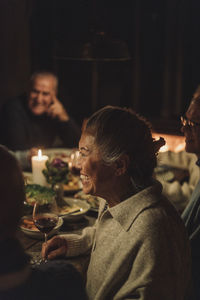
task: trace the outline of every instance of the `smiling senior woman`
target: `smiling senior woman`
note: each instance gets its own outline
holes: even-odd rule
[[[117,107],[106,106],[95,113],[90,117],[83,131],[79,144],[80,157],[79,162],[83,191],[103,198],[100,204],[98,218],[94,226],[85,228],[80,236],[74,234],[57,236],[48,241],[47,246],[43,245],[43,256],[47,255],[50,260],[60,255],[73,256],[78,255],[90,250],[91,256],[87,274],[86,286],[89,299],[94,300],[116,299],[177,300],[186,299],[190,284],[190,250],[183,223],[174,208],[162,194],[162,185],[152,178],[153,172],[156,165],[156,152],[159,148],[158,143],[152,139],[150,127],[146,121],[130,110]]]

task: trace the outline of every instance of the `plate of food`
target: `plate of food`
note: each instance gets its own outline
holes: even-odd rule
[[[26,215],[28,216],[23,216],[21,219],[20,224],[19,226],[21,231],[25,234],[32,238],[39,239],[44,239],[44,234],[39,231],[37,227],[36,227],[34,223],[31,215]],[[51,236],[57,233],[62,225],[63,224],[63,220],[60,216],[58,222],[56,226],[48,235],[49,236]]]
[[[63,205],[60,207],[58,207],[59,212],[59,216],[60,216],[65,220],[69,220],[71,221],[78,220],[84,216],[88,211],[90,209],[90,205],[85,201],[81,201],[83,200],[67,197],[63,197],[63,199],[64,205]]]
[[[99,202],[101,198],[96,196],[93,196],[89,194],[86,194],[82,191],[80,191],[74,195],[75,200],[76,199],[80,199],[86,201],[90,206],[90,210],[97,212],[98,212],[99,206]]]
[[[54,198],[56,194],[54,190],[48,187],[46,187],[36,184],[29,184],[25,185],[25,191],[26,199],[24,202],[24,215],[27,215],[32,214],[34,204],[36,203],[34,202],[38,202],[42,205],[51,203]]]
[[[68,175],[68,183],[62,183],[64,193],[66,194],[64,195],[71,195],[78,192],[78,191],[82,190],[82,183],[80,179],[80,176],[74,175],[71,173],[69,174]],[[33,184],[33,177],[31,172],[23,172],[24,180],[26,185],[28,185]],[[50,188],[50,185],[49,186]]]
[[[68,176],[69,180],[67,184],[63,184],[63,188],[64,192],[65,195],[69,194],[73,194],[81,190],[82,188],[82,183],[80,179],[80,176],[73,175],[71,172]]]
[[[33,206],[36,201],[39,202],[40,202],[41,206],[43,204],[49,204],[47,203],[51,202],[52,198],[55,197],[55,192],[52,188],[39,185],[40,184],[27,184],[25,187],[26,201],[28,204]]]

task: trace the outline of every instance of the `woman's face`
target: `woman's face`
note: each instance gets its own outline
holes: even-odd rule
[[[84,133],[81,137],[79,144],[79,149],[80,153],[79,160],[79,165],[80,169],[81,179],[83,186],[83,193],[99,196],[105,198],[112,192],[112,188],[115,176],[114,173],[114,166],[107,166],[103,163],[102,159],[101,154],[95,142],[94,136]]]

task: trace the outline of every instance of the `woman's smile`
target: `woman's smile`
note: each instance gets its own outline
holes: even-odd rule
[[[83,186],[83,192],[87,194],[103,197],[109,192],[110,193],[111,186],[113,175],[114,175],[112,166],[106,166],[102,159],[101,154],[97,146],[94,141],[95,141],[94,136],[87,134],[82,134],[79,144],[79,149],[80,153],[79,158],[80,176]]]
[[[80,177],[81,180],[83,185],[88,184],[89,180],[89,177],[87,175],[81,174]]]

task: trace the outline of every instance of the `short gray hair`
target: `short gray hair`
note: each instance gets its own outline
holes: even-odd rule
[[[36,78],[41,77],[48,77],[53,79],[54,81],[54,86],[56,93],[58,89],[58,82],[59,84],[58,78],[53,72],[45,71],[37,71],[33,73],[30,79],[30,88],[32,87],[34,82],[35,82]]]

